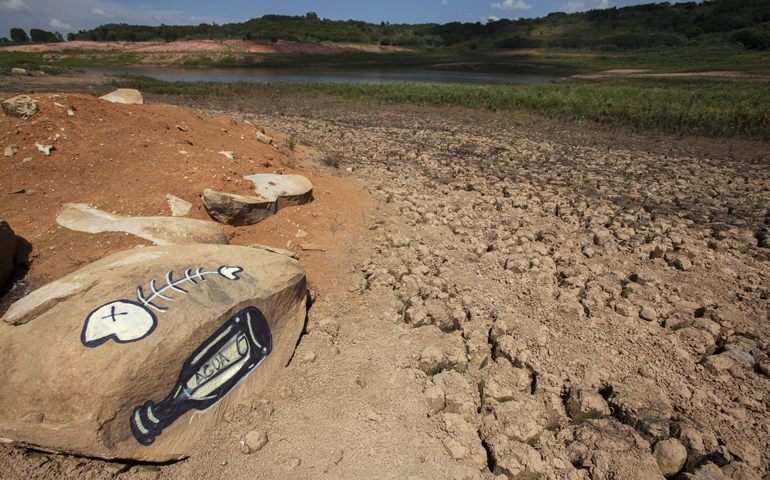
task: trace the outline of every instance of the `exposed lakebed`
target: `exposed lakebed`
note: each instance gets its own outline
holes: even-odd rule
[[[82,68],[85,72],[112,75],[128,74],[149,76],[164,81],[207,81],[230,82],[242,81],[257,82],[314,82],[333,83],[337,82],[366,83],[389,82],[457,84],[549,84],[554,78],[532,75],[518,75],[472,72],[458,72],[427,70],[389,69],[288,68],[282,69],[243,68],[210,68],[200,69],[194,68],[145,66],[147,67],[91,68]]]

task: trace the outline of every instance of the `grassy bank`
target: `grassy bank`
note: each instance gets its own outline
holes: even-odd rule
[[[348,99],[361,99],[443,107],[461,107],[491,110],[524,111],[577,122],[593,122],[604,125],[633,127],[642,130],[655,130],[669,133],[715,137],[743,137],[770,141],[770,83],[759,81],[742,81],[682,79],[638,80],[621,84],[500,85],[473,86],[463,85],[364,83],[275,83],[165,82],[146,77],[126,76],[119,84],[148,93],[206,97],[260,96],[281,97],[301,94],[337,96]]]

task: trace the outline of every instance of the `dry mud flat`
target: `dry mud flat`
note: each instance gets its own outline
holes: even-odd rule
[[[374,243],[372,257],[361,265],[350,290],[376,300],[380,318],[406,329],[402,340],[413,343],[412,356],[393,360],[422,379],[427,412],[443,433],[436,439],[459,465],[483,470],[468,477],[502,474],[512,478],[657,478],[675,475],[680,468],[697,478],[718,478],[717,465],[727,478],[762,478],[768,474],[768,353],[767,288],[768,262],[767,223],[768,169],[761,161],[767,146],[658,137],[577,128],[503,115],[468,115],[410,108],[378,109],[376,115],[331,102],[324,107],[304,110],[299,105],[276,105],[268,115],[244,115],[312,143],[348,162],[352,175],[381,203],[370,226]],[[310,316],[311,338],[325,316],[320,305]]]
[[[232,412],[187,461],[158,467],[106,463],[5,447],[0,471],[7,478],[448,478],[651,479],[680,474],[684,479],[765,478],[768,474],[770,377],[767,291],[768,259],[766,228],[770,192],[765,145],[646,136],[564,125],[527,117],[322,101],[257,101],[248,105],[190,105],[211,116],[232,115],[296,137],[324,153],[308,161],[321,170],[326,154],[342,160],[340,173],[370,193],[374,207],[351,203],[368,229],[352,238],[345,224],[331,218],[333,231],[352,245],[349,250],[327,257],[341,269],[344,288],[323,290],[309,311],[307,329],[288,368],[260,397]]]

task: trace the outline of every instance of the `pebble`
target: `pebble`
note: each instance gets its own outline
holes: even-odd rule
[[[654,308],[650,306],[644,305],[639,313],[639,317],[647,321],[653,321],[657,319],[658,315]]]
[[[678,440],[671,438],[672,439],[662,440],[656,444],[654,450],[654,455],[662,474],[666,477],[671,477],[677,474],[684,466],[687,459],[687,450]]]
[[[251,454],[261,450],[268,442],[268,438],[266,432],[261,430],[252,430],[246,434],[242,442],[242,452],[245,454]]]

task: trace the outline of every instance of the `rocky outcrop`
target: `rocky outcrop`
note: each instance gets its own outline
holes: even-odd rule
[[[225,245],[229,243],[226,235],[220,226],[214,223],[198,220],[168,217],[125,217],[105,212],[83,204],[64,204],[57,213],[57,222],[61,225],[74,230],[92,233],[97,233],[107,231],[120,231],[130,233],[160,245],[209,244],[218,244]]]
[[[198,436],[216,425],[226,409],[254,395],[291,357],[304,323],[306,295],[304,267],[285,256],[247,247],[208,245],[147,247],[115,254],[35,291],[10,307],[0,326],[0,359],[7,367],[0,375],[0,436],[46,448],[86,456],[160,462],[187,457]]]

